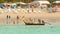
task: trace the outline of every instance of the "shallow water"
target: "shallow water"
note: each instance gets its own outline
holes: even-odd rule
[[[0,25],[0,34],[59,34],[60,32],[60,26],[52,25],[43,25],[45,26],[37,25],[29,25],[31,26],[27,25]]]

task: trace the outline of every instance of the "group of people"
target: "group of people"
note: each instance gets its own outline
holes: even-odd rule
[[[8,15],[6,16],[7,22],[7,24],[10,24],[12,19],[14,25],[15,23],[18,24],[20,23],[20,20],[24,21],[25,20],[25,16],[22,16],[21,20],[19,16],[15,17],[17,18],[12,18],[12,16]]]
[[[7,24],[10,24],[10,21],[9,21],[12,17],[8,15],[6,16],[7,18]],[[17,25],[19,23],[18,19],[19,21],[19,16],[16,17],[17,21]],[[16,23],[14,22],[16,21],[12,20],[14,24]]]
[[[55,7],[50,7],[49,9],[48,7],[48,12],[51,13],[53,13],[57,11],[57,8]]]
[[[35,19],[31,17],[30,18],[26,18],[25,16],[22,16],[22,18],[18,16],[16,17],[16,20],[15,19],[14,20],[12,18],[13,24],[20,24],[21,22],[20,21],[24,22],[24,23],[32,23],[32,24],[36,22],[37,24],[41,24],[42,23],[42,24],[45,24],[44,20],[42,20],[38,18],[37,19]],[[8,15],[6,16],[7,17],[7,24],[10,24],[12,22],[8,20],[11,20],[12,17]],[[38,21],[36,22],[36,20]],[[38,20],[37,19],[38,19]],[[35,21],[34,21],[35,20]],[[42,22],[41,22],[42,21]]]

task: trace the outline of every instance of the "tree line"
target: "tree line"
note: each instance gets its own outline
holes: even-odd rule
[[[23,2],[28,3],[33,1],[35,0],[0,0],[0,3],[9,2]]]

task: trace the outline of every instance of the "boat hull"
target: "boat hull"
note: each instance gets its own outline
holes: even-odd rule
[[[46,25],[44,24],[39,24],[29,23],[25,23],[25,25]]]

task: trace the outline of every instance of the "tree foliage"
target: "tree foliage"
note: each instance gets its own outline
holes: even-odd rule
[[[19,1],[27,3],[34,1],[35,0],[0,0],[0,3],[7,2],[5,1],[10,2],[21,2]]]
[[[49,1],[51,4],[55,1],[57,0],[46,0]]]
[[[35,0],[12,0],[15,2],[19,2],[19,1],[27,3],[34,1]]]
[[[54,5],[54,3],[53,2],[57,0],[46,0],[50,2],[50,3],[49,7],[53,7]]]
[[[0,0],[0,3],[4,3],[4,0]]]

